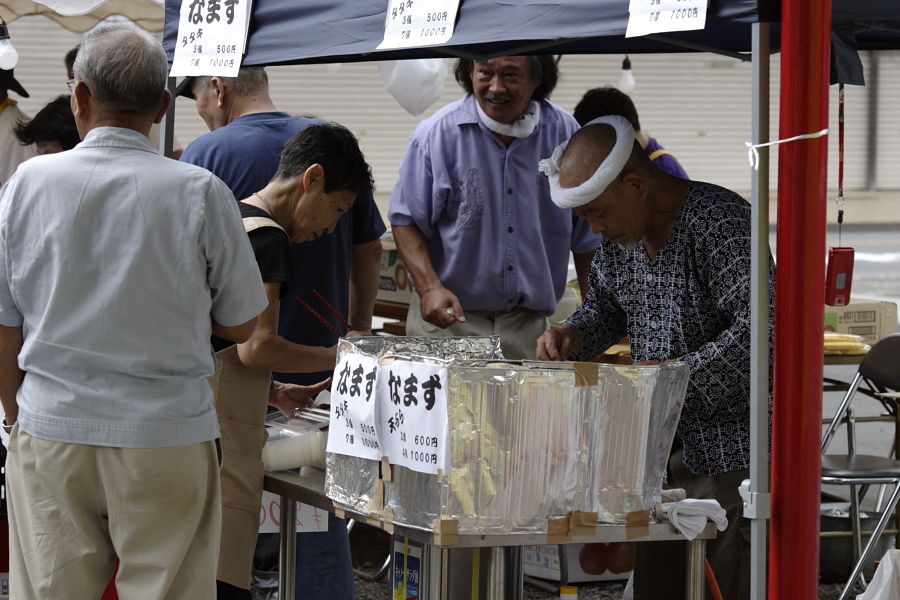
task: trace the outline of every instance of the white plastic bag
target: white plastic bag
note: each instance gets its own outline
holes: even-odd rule
[[[857,596],[857,600],[900,600],[900,550],[892,549],[887,551],[881,560],[872,580],[864,593]]]
[[[414,116],[418,116],[434,103],[441,98],[446,77],[447,59],[412,59],[397,61],[381,61],[378,66],[384,83],[387,90],[407,112]]]
[[[633,571],[630,575],[623,592],[622,600],[633,600],[634,596],[633,587],[634,575]]]

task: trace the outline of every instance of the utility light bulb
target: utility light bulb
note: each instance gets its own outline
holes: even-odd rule
[[[6,23],[0,19],[0,69],[9,70],[14,68],[18,61],[18,54],[11,42]]]
[[[619,90],[625,93],[629,93],[635,89],[636,82],[631,69],[631,65],[629,57],[627,55],[623,61],[618,86]]]

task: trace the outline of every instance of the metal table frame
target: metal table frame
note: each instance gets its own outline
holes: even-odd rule
[[[296,501],[334,513],[334,503],[324,494],[324,473],[318,472],[313,476],[303,476],[291,471],[265,473],[264,489],[281,497],[279,532],[280,536],[279,597],[283,600],[294,600],[294,570],[296,534]],[[460,548],[488,548],[505,549],[506,560],[501,562],[506,566],[521,546],[547,544],[547,537],[544,533],[499,535],[459,534],[457,543],[448,547],[440,546],[431,532],[382,523],[373,523],[425,546],[426,552],[431,558],[423,563],[422,580],[439,580],[446,577],[429,577],[429,564],[446,566],[449,550]],[[687,541],[670,523],[650,523],[648,535],[640,538],[628,538],[625,525],[598,525],[594,535],[573,537],[565,543],[594,543],[664,541]],[[687,600],[703,600],[705,595],[704,565],[706,540],[716,538],[715,525],[709,522],[700,535],[687,543]],[[422,596],[423,600],[446,600],[444,593],[446,586],[436,581],[436,592]],[[492,571],[491,576],[502,577],[503,573]]]

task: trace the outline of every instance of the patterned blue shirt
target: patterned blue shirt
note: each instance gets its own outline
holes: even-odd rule
[[[561,298],[568,273],[569,252],[584,253],[594,251],[602,238],[591,233],[586,221],[552,204],[547,178],[537,170],[539,161],[551,155],[556,146],[570,137],[578,128],[577,122],[560,108],[543,99],[539,122],[533,133],[506,146],[479,121],[472,94],[446,106],[419,125],[411,136],[390,201],[389,221],[396,226],[415,225],[424,235],[432,264],[443,285],[458,297],[464,310],[501,311],[523,306],[544,315],[552,314]]]
[[[585,346],[576,358],[587,361],[624,337],[629,337],[634,361],[682,360],[690,366],[691,378],[677,431],[684,445],[684,465],[695,474],[713,475],[749,466],[750,312],[751,211],[749,203],[735,193],[712,184],[689,181],[683,205],[669,237],[654,259],[649,259],[641,244],[629,252],[605,240],[593,260],[589,298],[568,321],[581,331]],[[774,264],[769,257],[770,336],[771,340],[774,291]]]

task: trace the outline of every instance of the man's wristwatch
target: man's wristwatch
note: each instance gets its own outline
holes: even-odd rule
[[[6,419],[5,416],[2,420],[2,429],[8,434],[10,434],[13,426],[8,424]]]

